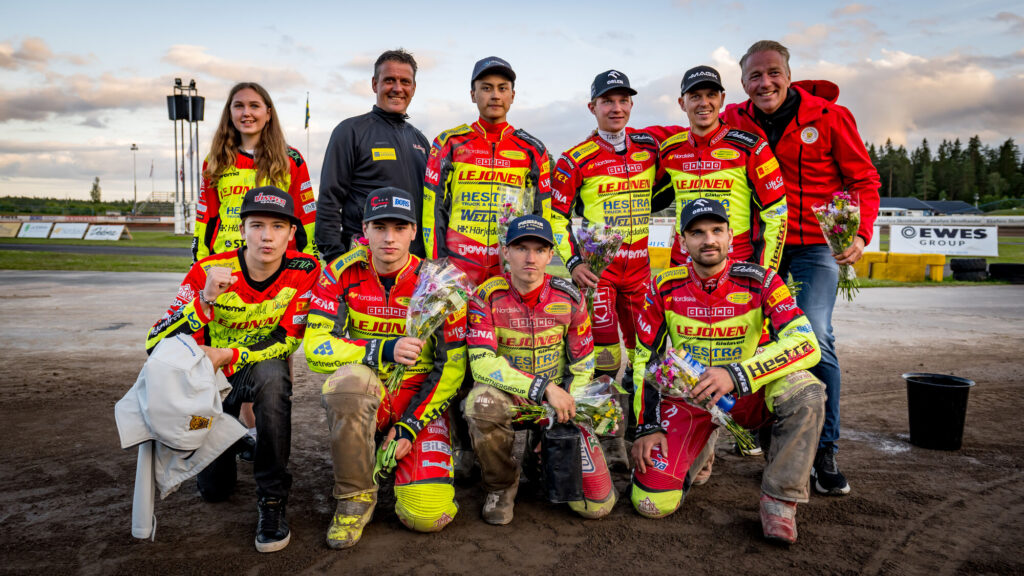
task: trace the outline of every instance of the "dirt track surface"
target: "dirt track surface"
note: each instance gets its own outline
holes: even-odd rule
[[[112,407],[131,385],[144,359],[143,335],[170,302],[180,278],[174,274],[3,272],[0,278],[0,315],[3,319],[0,415],[6,431],[0,438],[0,574],[232,573],[457,574],[631,573],[784,574],[1024,574],[1024,399],[1024,287],[1008,286],[866,290],[854,304],[840,304],[834,318],[843,370],[841,464],[851,483],[852,495],[839,498],[815,496],[798,510],[799,542],[788,549],[763,542],[757,511],[762,460],[735,456],[722,439],[711,482],[692,491],[677,514],[657,522],[639,517],[624,497],[606,520],[584,521],[565,508],[546,504],[525,485],[521,488],[513,524],[502,528],[486,525],[478,515],[484,496],[475,485],[456,489],[461,512],[441,534],[420,536],[403,528],[392,510],[393,498],[386,495],[358,547],[341,553],[325,548],[323,537],[333,509],[325,422],[318,396],[319,381],[300,362],[294,397],[292,468],[295,479],[288,514],[294,536],[283,552],[263,556],[254,551],[255,495],[249,465],[241,465],[239,487],[229,502],[213,505],[200,502],[193,480],[158,505],[156,542],[134,540],[129,533],[136,451],[119,449]],[[956,452],[926,450],[909,445],[906,392],[899,374],[909,371],[941,372],[967,377],[978,382],[970,395],[963,449]],[[621,495],[629,482],[626,473],[613,475]]]

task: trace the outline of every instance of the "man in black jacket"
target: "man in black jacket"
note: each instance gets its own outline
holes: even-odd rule
[[[315,240],[324,262],[329,262],[348,251],[353,237],[361,235],[362,213],[367,194],[374,189],[390,186],[413,191],[421,190],[430,145],[424,135],[407,121],[406,111],[415,92],[416,61],[411,54],[402,49],[385,51],[376,60],[371,86],[376,96],[376,103],[371,112],[344,120],[333,131],[325,155],[321,177],[315,231]],[[423,257],[425,253],[421,237],[417,235],[410,249],[411,253]],[[414,212],[422,217],[421,193],[414,195],[417,205]]]

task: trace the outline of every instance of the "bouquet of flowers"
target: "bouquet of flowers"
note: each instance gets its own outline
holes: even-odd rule
[[[425,261],[421,266],[418,281],[409,304],[406,323],[406,335],[425,340],[442,325],[446,317],[466,306],[474,291],[475,287],[466,274],[443,258],[435,261]],[[393,394],[400,388],[407,366],[397,363],[386,383],[388,392]]]
[[[834,254],[838,254],[849,248],[854,242],[860,225],[861,219],[859,206],[853,202],[851,195],[845,191],[838,191],[833,194],[831,202],[815,204],[812,208],[828,245]],[[846,264],[840,266],[839,275],[838,291],[847,301],[852,301],[859,288],[855,271],[852,265]]]
[[[600,277],[604,270],[610,265],[623,242],[623,236],[608,224],[600,225],[592,223],[580,228],[576,235],[581,252],[581,257],[584,263],[588,265],[595,276]],[[593,317],[594,309],[594,289],[585,289],[586,302],[589,314]]]
[[[537,191],[533,188],[522,188],[505,186],[503,191],[502,204],[499,209],[497,219],[499,244],[505,247],[508,228],[511,221],[521,216],[532,214],[534,209],[534,201]]]
[[[745,450],[753,448],[756,444],[750,433],[736,422],[728,413],[734,407],[735,399],[730,395],[723,396],[716,404],[708,406],[707,399],[702,403],[696,401],[690,393],[698,381],[705,368],[691,357],[687,351],[678,352],[668,346],[662,361],[651,361],[644,378],[665,396],[681,398],[690,404],[707,410],[711,415],[712,420],[716,425],[724,427],[732,434],[738,446]]]
[[[624,418],[622,408],[612,394],[610,388],[610,381],[603,379],[596,379],[572,394],[575,400],[576,415],[573,421],[578,424],[588,426],[598,435],[615,435]],[[544,426],[556,421],[555,411],[547,403],[538,405],[532,404],[517,405],[510,408],[514,423],[532,423]]]

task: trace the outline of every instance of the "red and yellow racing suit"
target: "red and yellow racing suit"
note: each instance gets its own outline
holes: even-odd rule
[[[504,192],[508,187],[535,191],[534,213],[550,219],[550,165],[546,150],[541,142],[526,132],[506,124],[491,125],[480,119],[470,125],[463,125],[441,133],[433,142],[425,173],[423,211],[423,236],[428,258],[433,259],[447,256],[477,285],[501,272],[497,219],[504,200]]]
[[[597,372],[615,377],[621,361],[619,330],[620,324],[627,351],[631,354],[635,344],[636,321],[651,274],[648,246],[652,194],[660,178],[657,143],[650,134],[626,128],[626,150],[620,154],[599,135],[595,135],[561,155],[552,174],[552,224],[559,254],[570,272],[582,262],[582,250],[571,222],[573,215],[582,213],[583,227],[593,223],[610,227],[622,236],[623,242],[613,261],[601,275],[594,299],[593,327]]]
[[[295,216],[303,223],[296,230],[294,241],[289,244],[289,248],[314,256],[314,227],[316,216],[316,204],[307,166],[299,152],[289,146],[288,153],[290,172],[285,182],[276,184],[268,181],[256,183],[256,169],[253,156],[239,150],[234,165],[226,169],[216,182],[203,181],[197,206],[196,219],[193,241],[193,257],[196,262],[210,255],[234,250],[244,245],[244,235],[240,229],[240,208],[246,192],[255,187],[273,184],[281,188],[294,198]],[[203,169],[205,173],[207,165],[204,160]]]
[[[776,416],[788,425],[776,429],[762,488],[773,497],[788,500],[806,499],[807,482],[824,414],[824,389],[820,382],[804,370],[815,366],[821,355],[809,322],[797,306],[787,286],[774,271],[748,262],[729,261],[709,294],[691,266],[671,268],[657,275],[651,285],[640,322],[639,340],[631,376],[637,392],[634,399],[638,438],[657,432],[667,434],[669,454],[662,454],[659,447],[651,451],[655,465],[643,473],[635,470],[632,497],[637,510],[645,516],[658,517],[672,513],[679,505],[692,479],[686,475],[714,429],[708,413],[677,398],[665,397],[644,377],[649,365],[662,355],[667,345],[690,354],[701,365],[722,367],[731,375],[737,400],[731,414],[739,424],[754,430]],[[767,341],[763,337],[766,319],[775,337]]]
[[[232,349],[233,356],[223,370],[228,377],[247,365],[273,358],[286,358],[298,348],[304,334],[311,290],[316,280],[319,265],[313,257],[290,250],[286,252],[279,270],[267,280],[257,282],[250,279],[244,260],[244,248],[207,257],[192,266],[179,288],[177,295],[163,318],[154,325],[148,335],[146,346],[148,354],[164,338],[176,334],[191,334],[199,344]],[[208,269],[215,266],[230,268],[237,281],[218,297],[209,316],[204,315],[198,293],[204,288]]]
[[[579,291],[571,281],[546,275],[542,285],[524,298],[511,284],[508,276],[495,276],[483,283],[477,290],[477,298],[470,303],[467,339],[471,369],[476,383],[466,399],[466,415],[476,454],[481,466],[483,486],[489,491],[508,489],[518,481],[518,466],[512,455],[514,434],[510,409],[516,396],[538,403],[543,402],[548,384],[553,383],[571,392],[591,382],[594,367],[591,323]],[[583,500],[568,503],[573,510],[587,518],[599,518],[610,512],[615,502],[615,495],[606,463],[597,438],[587,430],[581,430],[581,454],[583,461]]]
[[[372,263],[372,255],[365,246],[360,246],[334,260],[325,267],[313,291],[304,349],[309,367],[314,372],[330,374],[344,365],[358,364],[373,370],[376,377],[376,431],[385,432],[394,425],[398,437],[408,439],[413,445],[412,451],[398,462],[395,485],[397,514],[409,528],[420,531],[438,531],[454,517],[457,507],[454,502],[453,471],[450,428],[446,413],[448,405],[464,379],[467,359],[465,347],[466,313],[465,308],[448,317],[440,329],[426,340],[416,364],[407,368],[400,389],[393,395],[388,394],[381,383],[389,377],[395,366],[391,351],[395,341],[406,335],[406,321],[410,299],[417,284],[421,260],[412,254],[386,289]],[[351,446],[332,446],[336,467],[347,465],[342,457]],[[330,378],[324,386],[325,406],[330,410],[331,384]],[[358,443],[359,438],[348,436],[332,439],[332,443]],[[373,479],[364,477],[362,489],[371,490]],[[348,404],[351,394],[347,392],[337,397]]]
[[[656,190],[657,195],[673,193],[678,216],[687,203],[698,198],[709,198],[721,202],[727,209],[734,236],[729,254],[732,259],[748,261],[777,270],[786,237],[787,205],[782,173],[767,141],[752,133],[734,129],[723,123],[718,129],[705,136],[698,136],[689,131],[679,131],[671,135],[661,133],[660,155],[662,164],[670,179],[663,188]],[[686,264],[687,256],[680,240],[680,222],[677,216],[675,238],[672,251],[672,265]]]

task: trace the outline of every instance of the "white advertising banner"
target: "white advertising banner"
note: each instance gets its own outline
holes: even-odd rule
[[[120,239],[124,233],[125,225],[93,225],[88,231],[84,239],[87,240],[108,240],[115,241]]]
[[[22,224],[22,226],[17,238],[40,238],[44,239],[48,237],[53,225],[52,223],[32,222]]]
[[[879,226],[873,226],[873,232],[871,242],[865,247],[864,252],[880,252],[880,241],[881,235]]]
[[[51,239],[59,238],[62,239],[82,239],[89,227],[89,223],[56,223],[50,236]]]
[[[998,227],[991,226],[943,226],[921,225],[894,225],[890,226],[890,252],[918,254],[941,254],[955,256],[998,256]]]
[[[649,248],[671,248],[674,240],[674,225],[651,225],[649,229],[649,235],[648,244]]]

